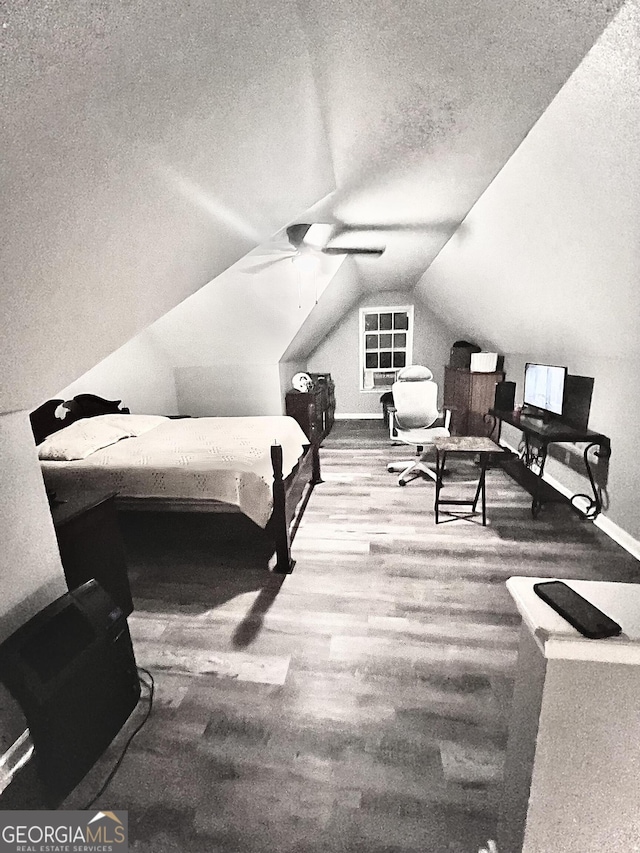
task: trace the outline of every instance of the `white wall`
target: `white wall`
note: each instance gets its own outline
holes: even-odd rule
[[[134,413],[167,414],[178,414],[178,405],[173,368],[151,331],[147,330],[141,333],[70,385],[51,396],[68,400],[79,393],[93,393],[110,400],[119,400]]]
[[[282,406],[279,363],[244,362],[215,365],[176,367],[175,374],[178,397],[178,407],[181,413],[193,416],[239,416],[282,415]]]
[[[450,349],[454,339],[444,324],[409,291],[378,292],[362,298],[330,332],[307,359],[308,369],[314,372],[330,372],[336,387],[336,414],[353,414],[382,413],[379,400],[381,391],[363,392],[359,391],[359,308],[366,307],[405,305],[414,305],[413,363],[426,365],[433,371],[435,379],[440,386],[440,403],[442,399],[442,385],[444,377],[444,365],[448,363]]]
[[[0,600],[0,642],[25,621],[57,597],[67,591],[54,530],[34,441],[26,411],[0,415],[0,494],[2,498],[0,509],[0,574],[2,589]]]
[[[266,244],[246,257],[155,323],[151,331],[173,367],[179,413],[195,415],[242,415],[281,414],[280,361],[293,339],[306,318],[325,298],[332,302],[331,291],[340,287],[333,281],[345,258],[338,256],[317,255],[317,265],[310,270],[302,269],[292,262],[290,247],[286,252],[276,240],[272,245]]]
[[[640,538],[640,518],[637,512],[637,482],[640,477],[639,454],[640,390],[635,373],[640,350],[640,241],[640,66],[640,6],[631,0],[607,30],[470,213],[461,228],[422,279],[415,293],[433,310],[450,321],[458,336],[475,338],[483,347],[507,354],[507,379],[519,380],[525,359],[567,365],[571,373],[593,376],[595,380],[590,426],[611,437],[612,453],[609,469],[607,515],[634,536]]]

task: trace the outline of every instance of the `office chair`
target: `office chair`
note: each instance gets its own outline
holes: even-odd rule
[[[437,407],[438,386],[433,380],[431,371],[424,366],[414,365],[400,370],[392,387],[394,410],[390,413],[393,419],[392,430],[393,439],[409,445],[415,445],[419,455],[436,437],[449,437],[450,411],[443,413]],[[436,471],[426,465],[420,454],[417,459],[390,462],[387,466],[388,472],[400,472],[398,482],[402,487],[412,480],[424,475],[436,481]],[[443,420],[444,425],[432,426],[439,419]]]

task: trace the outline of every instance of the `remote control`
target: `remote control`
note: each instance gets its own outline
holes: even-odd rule
[[[589,638],[598,639],[619,635],[622,631],[622,627],[562,581],[550,581],[534,584],[533,588],[535,593],[583,635]]]

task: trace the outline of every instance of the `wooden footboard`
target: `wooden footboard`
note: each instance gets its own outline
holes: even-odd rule
[[[266,528],[274,538],[276,551],[276,562],[273,570],[278,573],[290,573],[293,569],[295,562],[291,557],[291,544],[301,517],[315,485],[321,482],[319,454],[319,446],[313,435],[310,445],[294,471],[284,480],[282,474],[282,447],[276,444],[271,447],[271,458],[274,476],[273,493],[273,509],[271,518]]]

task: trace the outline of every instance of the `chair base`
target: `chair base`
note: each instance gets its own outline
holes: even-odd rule
[[[436,471],[419,459],[401,460],[387,464],[387,471],[391,473],[401,472],[397,482],[400,486],[404,486],[409,482],[420,477],[427,477],[435,482],[437,478]]]

